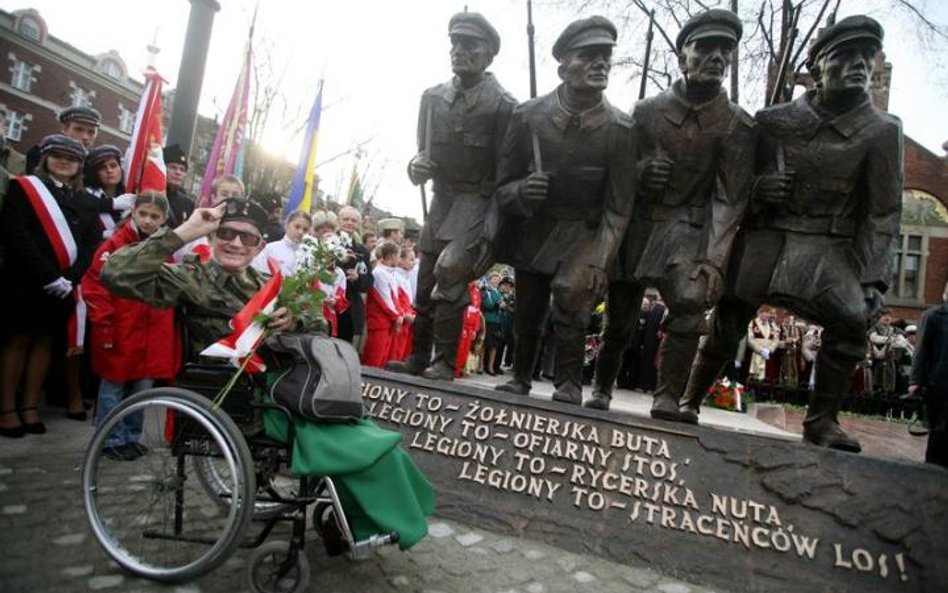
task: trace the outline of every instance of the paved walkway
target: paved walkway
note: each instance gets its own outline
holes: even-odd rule
[[[250,551],[240,549],[223,567],[193,582],[170,586],[145,581],[125,574],[102,551],[88,529],[80,498],[80,467],[85,446],[93,431],[90,424],[66,420],[59,410],[43,413],[51,431],[42,436],[0,440],[0,590],[4,593],[70,593],[102,591],[181,593],[249,591],[244,568]],[[314,532],[309,531],[307,553],[313,572],[308,591],[327,593],[415,592],[420,593],[553,593],[581,592],[650,593],[711,593],[709,589],[660,575],[646,567],[632,567],[609,562],[594,556],[568,553],[536,541],[502,535],[435,517],[430,522],[430,536],[405,553],[392,546],[378,550],[368,560],[353,562],[341,557],[328,558]]]

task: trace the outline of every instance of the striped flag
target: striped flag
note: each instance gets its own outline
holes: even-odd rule
[[[357,160],[353,167],[350,178],[349,187],[345,203],[348,205],[361,210],[364,205],[364,189],[362,186],[357,169],[358,162]]]
[[[166,172],[162,150],[163,135],[162,128],[162,101],[161,96],[162,84],[166,82],[153,68],[145,72],[146,86],[137,111],[133,132],[125,157],[125,179],[124,183],[127,193],[137,193],[145,190],[166,191]]]
[[[314,184],[317,143],[322,104],[323,81],[320,79],[317,95],[310,113],[300,158],[292,183],[288,202],[285,211],[287,217],[294,211],[310,212],[312,197],[315,190]]]
[[[248,108],[252,54],[252,41],[248,39],[242,68],[227,110],[217,132],[201,185],[198,207],[210,206],[213,180],[223,175],[241,175],[243,167],[244,148],[248,115]]]

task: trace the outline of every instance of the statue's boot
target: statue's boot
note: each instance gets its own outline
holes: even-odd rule
[[[394,372],[415,375],[422,375],[428,365],[427,363],[422,361],[416,354],[412,354],[404,360],[394,360],[388,361],[385,365],[385,369]]]
[[[433,339],[435,347],[434,361],[422,372],[422,376],[429,379],[452,381],[455,375],[454,365],[456,364],[458,343],[463,327],[462,311],[454,307],[450,307],[439,303],[436,310],[433,328]]]
[[[840,401],[850,382],[854,361],[832,356],[825,346],[817,361],[817,369],[814,388],[803,424],[804,428],[803,439],[815,445],[857,453],[862,450],[859,442],[845,433],[839,425],[837,416]]]
[[[804,428],[803,439],[808,442],[820,446],[856,453],[861,452],[861,445],[856,439],[848,435],[838,424],[837,415],[840,395],[814,392],[807,410],[807,414],[804,420]]]
[[[581,332],[561,331],[556,340],[554,381],[555,389],[552,398],[555,401],[577,405],[582,405],[582,370],[584,359],[584,336]]]
[[[727,360],[727,357],[722,356],[711,353],[706,350],[701,350],[697,354],[691,368],[689,380],[679,404],[679,421],[694,424],[698,424],[701,404],[710,387],[714,382]]]
[[[596,364],[596,371],[593,381],[593,392],[591,398],[583,403],[584,407],[591,409],[608,410],[610,406],[614,386],[622,361],[622,352],[608,351],[604,349],[599,354]]]
[[[661,364],[658,370],[657,384],[650,413],[652,418],[673,421],[679,421],[679,399],[683,392],[687,383],[691,364],[698,346],[698,337],[694,334],[682,334],[668,333],[662,342],[660,353]]]
[[[522,395],[529,395],[532,385],[532,379],[537,353],[539,338],[535,336],[527,336],[519,335],[515,341],[513,378],[505,383],[495,386],[495,390]]]

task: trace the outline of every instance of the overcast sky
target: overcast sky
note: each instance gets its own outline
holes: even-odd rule
[[[451,78],[447,26],[450,15],[464,9],[465,3],[440,0],[349,0],[322,2],[299,0],[261,0],[256,33],[259,60],[267,53],[275,66],[274,81],[283,69],[280,98],[262,142],[269,149],[296,163],[302,138],[293,132],[302,125],[313,99],[318,79],[325,74],[324,110],[321,124],[317,162],[339,155],[367,139],[368,190],[377,188],[376,203],[398,214],[420,218],[421,208],[418,190],[409,184],[404,168],[414,152],[419,99],[423,89]],[[4,3],[6,11],[35,7],[47,22],[51,34],[92,55],[116,48],[133,74],[143,71],[148,62],[145,49],[157,31],[158,71],[175,86],[190,8],[188,0],[86,0],[78,3],[59,0],[18,0]],[[885,51],[894,68],[889,110],[903,119],[905,132],[940,156],[942,142],[948,140],[948,118],[944,114],[948,90],[948,56],[922,50],[914,23],[884,9],[885,0],[843,0],[839,18],[864,9],[886,26]],[[222,8],[216,15],[202,94],[201,113],[212,117],[224,112],[235,84],[255,0],[220,0]],[[500,32],[502,49],[491,68],[502,84],[520,100],[529,98],[525,0],[472,0],[466,3],[469,9],[483,13]],[[549,92],[558,82],[549,48],[568,22],[580,16],[569,8],[579,3],[560,0],[534,1],[539,93]],[[347,154],[320,168],[323,191],[345,193],[354,160]],[[606,95],[619,107],[629,109],[638,93],[638,79],[615,70]],[[918,0],[935,22],[948,26],[948,1]],[[752,112],[761,106],[749,103],[744,107]]]

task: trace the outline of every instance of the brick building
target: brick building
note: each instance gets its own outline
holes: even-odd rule
[[[103,117],[97,143],[112,143],[123,149],[127,146],[134,123],[137,106],[143,91],[143,83],[129,77],[125,63],[115,50],[92,56],[49,34],[45,21],[34,8],[10,12],[0,10],[0,104],[7,112],[7,127],[4,131],[9,141],[23,153],[48,134],[59,130],[58,114],[65,106],[88,105],[100,111]]]

